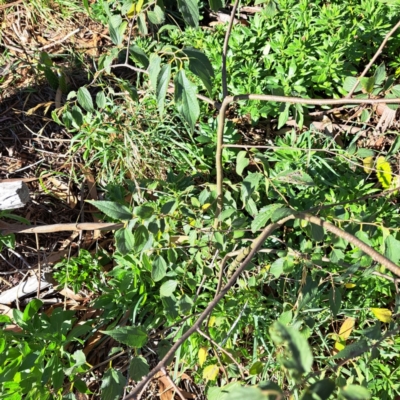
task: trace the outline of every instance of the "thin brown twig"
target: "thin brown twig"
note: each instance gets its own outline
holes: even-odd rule
[[[372,58],[361,74],[357,79],[356,82],[350,91],[345,98],[347,99],[351,98],[359,84],[360,79],[364,77],[376,60],[383,50],[390,37],[391,37],[400,26],[400,19],[397,24],[393,27],[391,31],[388,32],[380,46],[373,57]]]
[[[211,343],[215,345],[220,351],[229,357],[232,361],[238,368],[241,375],[241,377],[244,381],[245,377],[243,371],[243,367],[235,360],[231,353],[230,353],[213,340],[208,334],[204,333],[201,329],[197,329],[197,333],[198,333],[204,337]]]
[[[227,56],[229,40],[232,28],[234,21],[234,19],[239,2],[239,0],[235,0],[232,10],[224,40],[223,48],[222,53],[222,96],[224,100],[227,95],[228,97],[227,76],[227,72],[226,68],[227,60]]]

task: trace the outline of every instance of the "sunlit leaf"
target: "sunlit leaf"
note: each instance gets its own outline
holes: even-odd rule
[[[199,352],[198,350],[198,354],[199,364],[201,368],[202,366],[206,360],[207,359],[208,349],[207,347],[200,347]]]
[[[210,380],[215,380],[217,377],[219,372],[219,368],[218,365],[210,365],[206,367],[205,367],[203,371],[203,379]]]
[[[392,319],[392,313],[389,309],[379,308],[370,308],[370,309],[376,318],[380,321],[386,323],[390,323]]]

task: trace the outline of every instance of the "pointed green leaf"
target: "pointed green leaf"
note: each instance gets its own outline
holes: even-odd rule
[[[165,99],[169,83],[170,83],[171,71],[171,66],[170,64],[166,64],[162,66],[157,78],[157,82],[156,93],[158,109],[160,114],[160,116],[162,116],[164,112],[164,107]]]
[[[113,43],[118,46],[122,43],[123,38],[118,27],[113,27],[115,26],[111,23],[109,23],[109,29],[110,37]]]
[[[182,14],[184,20],[189,26],[197,28],[198,27],[199,17],[199,8],[198,1],[196,0],[178,0],[178,6],[179,10]]]
[[[163,23],[165,19],[165,15],[164,12],[160,6],[156,5],[153,10],[154,11],[148,11],[147,14],[148,18],[152,24],[157,25],[159,25]]]
[[[121,372],[111,368],[104,374],[102,378],[101,391],[101,400],[119,400],[123,393],[126,382],[126,379]]]
[[[386,78],[386,73],[385,64],[383,63],[382,62],[376,70],[374,76],[375,81],[375,85],[381,85],[384,81]]]
[[[146,21],[146,17],[145,13],[141,12],[138,16],[137,20],[138,24],[138,29],[139,31],[142,36],[146,36],[148,33],[147,25]]]
[[[189,59],[189,68],[192,73],[196,75],[201,79],[209,94],[212,95],[212,80],[214,77],[214,71],[211,63],[205,54],[195,49],[189,48],[185,48],[183,51]]]
[[[152,264],[152,279],[156,282],[161,280],[165,277],[167,268],[167,264],[165,260],[162,256],[157,256],[154,260]]]
[[[157,79],[161,69],[161,64],[162,58],[155,54],[151,54],[150,56],[150,60],[148,69],[150,82],[154,90],[156,90],[157,86]]]
[[[132,219],[132,213],[127,207],[116,202],[109,201],[87,200],[87,202],[93,205],[109,217],[117,220],[124,221]]]
[[[134,46],[130,46],[129,51],[130,56],[143,67],[146,68],[149,66],[149,60],[146,54],[139,46],[135,45]]]
[[[398,264],[400,259],[400,242],[391,235],[389,235],[385,240],[385,256],[390,259],[390,260],[396,264]]]
[[[133,249],[134,245],[134,236],[132,232],[128,229],[123,228],[118,230],[115,233],[115,239],[117,251],[119,251],[122,255],[126,255],[128,253]]]
[[[225,3],[221,0],[209,0],[209,4],[212,11],[216,12],[220,9],[224,7]]]
[[[176,288],[178,283],[176,280],[168,280],[161,285],[160,290],[160,296],[165,297],[169,297],[172,295]]]
[[[329,298],[330,308],[333,315],[336,318],[341,306],[341,300],[342,298],[340,289],[337,287],[331,287],[329,294]]]
[[[142,251],[149,239],[149,232],[147,228],[143,225],[139,225],[139,226],[135,228],[133,237],[134,239],[134,248],[133,246],[134,251],[138,253],[138,252]]]
[[[196,88],[194,84],[187,79],[185,71],[182,68],[175,77],[174,81],[175,83],[175,100],[178,110],[180,113],[188,123],[192,131],[193,131],[196,122],[200,114],[200,110],[198,102],[196,96]]]
[[[143,376],[147,375],[150,369],[148,364],[145,358],[141,356],[136,357],[132,358],[131,363],[130,361],[129,372],[130,378],[136,382],[139,382],[143,377]]]
[[[147,342],[147,335],[145,331],[140,327],[128,326],[118,327],[115,329],[107,331],[100,331],[103,333],[111,337],[117,341],[126,345],[136,348],[140,348],[144,346]]]
[[[313,357],[310,346],[307,341],[301,333],[292,327],[286,327],[282,324],[278,322],[275,322],[270,329],[271,338],[278,346],[282,345],[287,348],[287,356],[283,361],[286,368],[295,370],[297,373],[302,374],[310,371],[313,363]]]
[[[77,93],[77,98],[78,102],[81,106],[83,108],[87,111],[90,112],[94,111],[93,101],[91,96],[87,88],[83,87],[80,87]]]
[[[106,98],[104,92],[100,91],[102,92],[98,92],[96,96],[96,103],[99,108],[104,108],[106,105]]]
[[[242,176],[243,170],[248,166],[250,162],[248,158],[246,157],[247,155],[247,151],[241,151],[237,154],[236,163],[236,173],[240,176]]]

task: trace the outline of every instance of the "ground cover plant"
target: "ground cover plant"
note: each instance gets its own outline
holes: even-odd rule
[[[52,196],[42,204],[80,208],[69,224],[51,219],[27,226],[27,212],[2,211],[1,240],[6,276],[10,276],[8,256],[16,253],[25,263],[13,275],[24,274],[23,268],[47,274],[57,289],[57,295],[37,290],[36,298],[24,304],[17,298],[0,316],[0,397],[20,399],[137,398],[280,399],[392,399],[399,395],[398,332],[400,238],[398,232],[398,139],[396,115],[399,93],[396,51],[399,45],[397,5],[374,1],[352,2],[270,1],[258,4],[254,16],[240,15],[237,1],[229,11],[228,24],[217,25],[212,31],[199,25],[226,5],[215,1],[200,5],[190,0],[175,3],[116,1],[75,4],[31,2],[29,18],[48,18],[52,6],[68,18],[90,17],[98,32],[108,29],[101,53],[92,53],[86,79],[75,85],[74,65],[82,69],[87,61],[78,51],[60,57],[46,48],[22,48],[23,60],[59,97],[50,115],[68,144],[62,166],[48,162],[38,172],[37,196]],[[38,245],[40,234],[69,231],[77,232],[58,240],[59,255],[50,261],[51,252]],[[26,260],[29,238],[35,233],[39,268],[32,268]],[[7,62],[13,62],[18,45],[5,34],[1,36]],[[61,300],[60,306],[50,304],[48,298]]]

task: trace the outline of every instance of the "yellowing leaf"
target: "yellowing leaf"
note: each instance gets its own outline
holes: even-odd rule
[[[389,309],[377,308],[370,308],[370,309],[374,315],[378,320],[382,322],[387,323],[391,322],[392,318],[392,313]]]
[[[211,205],[211,203],[207,203],[205,204],[201,207],[203,211],[206,211]]]
[[[347,340],[351,333],[355,325],[355,318],[350,317],[345,319],[339,331],[339,335],[342,340]]]
[[[374,158],[375,157],[371,156],[363,159],[364,172],[367,174],[368,174],[373,171],[372,170],[374,162]]]
[[[350,335],[354,327],[355,323],[355,319],[350,317],[345,319],[341,327],[338,335],[336,335],[336,341],[334,347],[335,352],[343,350],[345,347],[345,343],[348,338]]]
[[[218,375],[219,369],[217,365],[210,365],[203,369],[203,379],[210,380],[214,380],[216,379]]]
[[[208,348],[206,347],[201,347],[198,352],[198,356],[199,362],[200,367],[203,367],[202,366],[206,360],[208,352]]]
[[[391,187],[392,177],[392,170],[390,165],[389,162],[387,162],[383,156],[379,156],[381,157],[378,157],[376,162],[377,176],[378,179],[384,189],[387,189]]]
[[[345,286],[345,288],[350,289],[354,288],[355,286],[356,288],[356,284],[352,283],[346,283]]]
[[[342,342],[338,341],[337,343],[336,341],[334,346],[335,350],[340,351],[344,349],[345,348],[345,344]]]
[[[209,320],[208,326],[210,327],[214,326],[215,322],[216,322],[216,318],[215,316],[211,316]]]
[[[134,17],[136,13],[135,14],[136,6],[135,4],[132,4],[127,13],[127,17],[130,18]]]
[[[138,3],[136,5],[136,11],[138,14],[141,10],[144,2],[144,0],[138,0]]]

